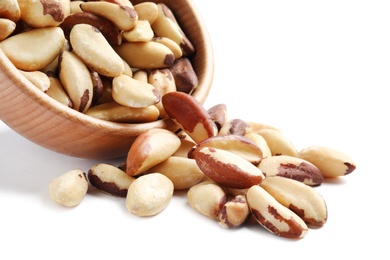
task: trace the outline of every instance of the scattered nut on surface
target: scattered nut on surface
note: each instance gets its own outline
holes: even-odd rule
[[[57,177],[50,182],[48,189],[48,193],[52,200],[61,205],[68,207],[73,207],[78,205],[83,199],[88,189],[88,182],[86,178],[86,174],[80,169],[76,169],[67,172]]]

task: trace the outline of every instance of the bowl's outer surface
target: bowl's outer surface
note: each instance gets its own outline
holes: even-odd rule
[[[19,72],[0,49],[0,119],[11,128],[29,140],[43,147],[62,154],[82,158],[105,159],[119,158],[125,156],[134,140],[139,134],[151,128],[165,128],[173,131],[177,130],[177,126],[169,119],[159,120],[151,123],[135,124],[123,124],[109,122],[93,118],[66,107],[48,96],[33,85],[25,78]],[[154,1],[164,3],[171,8],[185,33],[195,47],[196,51],[195,55],[191,57],[193,66],[198,76],[199,84],[192,95],[202,103],[206,100],[213,81],[214,65],[212,45],[206,28],[196,8],[190,0],[166,0],[164,1]],[[132,1],[133,5],[145,1]]]

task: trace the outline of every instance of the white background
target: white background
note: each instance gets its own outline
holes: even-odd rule
[[[131,215],[126,209],[124,199],[112,197],[92,189],[78,207],[64,208],[51,201],[47,193],[48,184],[55,177],[71,169],[80,168],[86,171],[98,161],[74,158],[55,153],[40,147],[18,135],[0,121],[0,259],[66,259],[70,257],[89,259],[121,259],[163,257],[174,259],[344,259],[362,258],[389,259],[387,236],[390,232],[388,215],[389,185],[389,96],[386,91],[390,85],[390,1],[331,0],[327,1],[216,1],[194,0],[207,26],[214,47],[215,73],[213,86],[205,105],[206,109],[221,102],[227,105],[230,118],[240,118],[274,125],[283,131],[299,150],[309,145],[320,144],[340,150],[354,158],[358,168],[351,174],[325,183],[317,188],[327,203],[329,219],[321,229],[310,229],[305,238],[298,240],[284,239],[271,234],[258,225],[250,225],[234,230],[225,229],[191,209],[187,203],[185,192],[177,193],[167,208],[156,217],[142,218]],[[120,164],[120,160],[107,162]]]

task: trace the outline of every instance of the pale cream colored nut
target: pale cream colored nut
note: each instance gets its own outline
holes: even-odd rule
[[[9,19],[5,18],[0,18],[0,41],[4,40],[5,39],[14,32],[14,31],[16,27],[16,23],[13,21]]]
[[[181,28],[176,19],[170,8],[163,3],[158,3],[158,15],[156,19],[152,24],[152,28],[156,35],[160,37],[167,37],[171,39],[177,43],[182,49],[184,55],[190,55],[194,53],[195,49],[193,45],[187,37]]]
[[[179,135],[180,141],[181,139],[181,144],[179,148],[177,150],[173,155],[173,156],[177,156],[187,158],[189,158],[188,154],[196,144],[192,139],[188,138],[181,138]]]
[[[46,92],[46,94],[59,102],[64,105],[70,107],[68,108],[73,108],[73,104],[71,100],[65,91],[60,81],[57,77],[49,76],[50,83],[50,87],[49,88]]]
[[[299,158],[306,160],[310,162],[319,168],[324,178],[333,178],[346,175],[352,173],[356,168],[356,164],[354,160],[348,155],[338,150],[328,147],[318,145],[314,145],[305,148],[300,151],[298,155]]]
[[[123,171],[117,167],[110,164],[104,163],[99,163],[94,165],[89,169],[88,174],[88,179],[90,184],[96,188],[106,193],[110,194],[114,196],[123,197],[127,196],[128,189],[130,185],[134,182],[135,178],[128,175]]]
[[[84,3],[86,1],[80,0],[72,0],[70,3],[70,15],[76,13],[83,13],[83,12],[80,7],[80,4]]]
[[[72,101],[74,109],[80,112],[86,112],[91,105],[92,101],[93,89],[93,84],[90,72],[88,68],[84,63],[77,55],[72,52],[68,51],[63,51],[60,56],[59,61],[59,78],[63,87],[68,95]]]
[[[137,108],[146,107],[157,104],[161,99],[161,94],[159,90],[152,85],[148,83],[144,83],[140,81],[134,79],[126,75],[122,74],[113,78],[112,85],[112,96],[115,101],[120,104],[124,106],[132,107]]]
[[[278,130],[272,129],[266,128],[268,129],[263,129],[257,132],[259,134],[265,139],[270,149],[273,156],[278,155],[286,155],[290,156],[297,157],[298,153],[296,148],[292,142],[281,132]]]
[[[154,33],[149,22],[145,20],[138,20],[135,24],[135,25],[131,30],[125,31],[122,32],[122,36],[126,41],[131,42],[146,42],[152,40],[154,36]]]
[[[48,187],[48,192],[51,199],[62,206],[71,207],[77,206],[83,199],[88,189],[88,182],[86,178],[86,174],[80,169],[76,169],[67,172],[53,179],[50,183]]]
[[[125,42],[118,46],[114,47],[115,51],[133,68],[146,69],[154,69],[170,67],[174,63],[175,59],[174,55],[170,49],[164,45],[157,42],[150,41],[148,42]]]
[[[137,136],[130,148],[127,156],[126,165],[126,171],[130,176],[134,176],[142,173],[152,167],[162,162],[170,157],[179,147],[181,143],[179,138],[172,132],[168,130],[156,128],[157,129],[151,129],[144,132]]]
[[[236,228],[244,224],[250,215],[250,211],[247,203],[245,195],[238,195],[227,201],[220,211],[218,215],[218,224],[225,228]]]
[[[143,175],[137,178],[129,187],[126,199],[126,206],[129,211],[133,214],[137,216],[152,216],[157,214],[164,210],[168,205],[173,195],[174,186],[171,180],[167,177],[162,174],[158,173],[151,173],[149,174]]]
[[[215,135],[214,124],[211,119],[209,115],[201,103],[192,96],[188,94],[181,92],[177,91],[168,93],[162,96],[162,103],[164,107],[165,111],[172,120],[184,131],[196,142],[199,142],[205,139]]]
[[[318,168],[310,162],[300,158],[284,155],[275,156],[269,157],[263,159],[258,166],[265,176],[279,176],[296,180],[310,186],[317,186],[323,183],[324,178]]]
[[[241,119],[229,119],[223,124],[218,133],[218,135],[231,135],[231,134],[244,136],[249,128],[249,127],[245,121]]]
[[[169,38],[165,37],[153,37],[152,41],[159,43],[164,45],[170,49],[174,55],[175,59],[178,59],[182,57],[183,55],[183,53],[179,45],[174,41]]]
[[[281,237],[297,239],[296,238],[303,238],[309,230],[305,222],[297,215],[292,211],[280,203],[264,189],[258,185],[254,185],[248,189],[246,196],[251,213],[260,225],[270,232]]]
[[[95,15],[91,13],[83,12],[77,12],[69,15],[64,20],[60,25],[64,32],[65,37],[69,40],[69,36],[72,29],[74,25],[79,24],[88,24],[98,29],[104,36],[110,45],[116,46],[122,43],[122,37],[120,31],[116,28],[114,24],[108,20],[102,17]]]
[[[248,188],[254,185],[258,185],[264,178],[262,171],[257,167],[245,159],[231,152],[215,148],[207,147],[199,147],[192,152],[192,156],[196,161],[200,169],[211,179],[222,186],[233,188],[242,189]]]
[[[218,185],[212,182],[208,181],[204,181],[193,186],[188,190],[187,195],[187,200],[189,205],[198,212],[206,216],[211,219],[217,220],[220,211],[225,204],[227,200],[227,196],[224,190]]]
[[[50,76],[53,76],[58,74],[59,56],[61,55],[57,55],[53,61],[40,70],[41,71]],[[63,47],[60,53],[63,51],[70,51],[71,47],[69,41],[65,39]]]
[[[144,123],[156,121],[159,117],[159,111],[157,107],[153,106],[138,108],[129,107],[121,105],[115,102],[109,102],[105,103],[99,104],[89,108],[85,113],[85,114],[90,116],[96,118],[108,121],[122,123]]]
[[[0,47],[17,69],[28,71],[34,71],[42,69],[56,58],[62,49],[65,41],[64,33],[60,27],[50,27],[44,28],[36,29],[14,35],[0,42]],[[44,48],[42,45],[44,42]]]
[[[50,80],[48,76],[44,73],[40,71],[24,71],[20,70],[21,73],[34,85],[43,92],[45,92],[49,89],[50,85]]]
[[[133,74],[133,70],[130,66],[126,61],[122,59],[124,66],[124,70],[122,74],[126,75],[130,77],[131,77],[135,76]]]
[[[130,30],[134,27],[136,22],[138,19],[138,15],[136,11],[132,8],[126,5],[122,5],[115,3],[103,1],[93,1],[91,2],[86,2],[81,4],[80,7],[84,12],[88,12],[105,18],[115,24],[116,28],[120,30],[124,30],[125,31]]]
[[[261,130],[266,129],[271,129],[275,130],[280,131],[277,127],[267,124],[253,121],[246,121],[246,122],[249,127],[247,130],[248,134],[250,132],[257,133]]]
[[[186,57],[182,57],[180,58],[175,60],[172,66],[169,67],[175,80],[176,84],[177,91],[183,92],[189,94],[190,94],[195,90],[199,83],[198,78],[193,68],[191,61]]]
[[[34,0],[24,0],[22,1],[18,1],[21,13],[21,19],[27,24],[34,28],[53,27],[58,26],[70,13],[70,0],[42,0],[38,1]]]
[[[134,9],[134,7],[131,1],[129,0],[106,0],[104,1],[114,3],[116,4],[127,7]]]
[[[263,158],[271,157],[272,155],[271,151],[265,139],[260,135],[256,133],[252,132],[246,134],[243,136],[249,139],[253,142],[258,145],[258,146],[261,150],[263,154]]]
[[[327,211],[327,207],[325,201],[319,192],[313,188],[298,181],[291,179],[278,176],[270,176],[272,177],[267,177],[261,182],[260,186],[266,190],[270,194],[280,203],[294,212],[309,226],[315,227],[319,227],[326,223],[328,214]]]
[[[183,190],[188,189],[197,184],[204,178],[204,174],[199,168],[194,159],[187,158],[175,156],[171,156],[166,160],[154,166],[145,172],[147,173],[158,172],[166,176],[173,182],[175,190]]]
[[[149,1],[148,1],[134,5],[134,9],[137,11],[138,15],[138,20],[147,20],[151,25],[156,20],[158,13],[158,8],[156,3]]]
[[[115,77],[121,75],[124,71],[124,64],[122,59],[113,49],[100,31],[96,27],[86,24],[75,24],[70,33],[70,43],[74,51],[84,62],[87,66],[104,76],[111,77]]]
[[[194,146],[188,154],[188,157],[192,158],[192,152],[199,147],[208,147],[221,149],[235,154],[255,165],[259,164],[263,157],[262,151],[256,143],[249,139],[239,135],[221,135],[215,136],[205,139]]]
[[[144,83],[148,83],[148,71],[145,69],[138,69],[140,70],[136,70],[133,74],[132,78],[136,80],[140,81]]]
[[[170,92],[175,92],[176,90],[176,85],[172,74],[170,70],[166,68],[162,69],[155,69],[150,71],[148,78],[148,83],[152,85],[157,89],[158,89],[161,95],[162,96]],[[161,99],[156,105],[160,112],[160,118],[167,118],[168,116],[165,111],[161,101]]]
[[[9,19],[16,23],[17,22],[19,21],[21,14],[18,0],[3,0],[1,1],[0,2],[0,17]]]
[[[215,124],[219,133],[219,131],[228,119],[228,115],[227,108],[225,104],[217,104],[208,109],[207,111],[210,116],[210,117]]]

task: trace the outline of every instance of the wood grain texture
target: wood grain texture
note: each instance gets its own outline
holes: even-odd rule
[[[159,120],[155,122],[138,124],[125,124],[109,122],[93,118],[62,105],[38,89],[22,76],[0,49],[0,119],[12,129],[29,140],[41,146],[56,152],[74,157],[100,159],[112,159],[126,156],[130,146],[139,134],[151,128],[165,128],[173,131],[177,130],[177,126],[169,119]],[[194,97],[204,104],[212,84],[214,69],[213,51],[208,32],[197,10],[190,0],[179,1],[169,0],[154,2],[162,2],[171,8],[185,33],[195,47],[196,51],[193,57],[191,57],[194,69],[198,76],[199,84],[193,93]],[[144,1],[132,1],[134,5]]]

